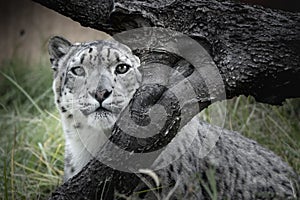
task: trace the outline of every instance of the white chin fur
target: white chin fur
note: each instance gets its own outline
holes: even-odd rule
[[[110,133],[114,124],[116,121],[116,116],[110,113],[106,114],[106,116],[104,116],[100,117],[99,114],[95,113],[93,113],[88,116],[87,117],[87,124],[88,124],[92,127],[96,129],[98,129],[106,133],[108,132]]]

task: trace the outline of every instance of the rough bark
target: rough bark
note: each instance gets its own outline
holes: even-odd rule
[[[218,68],[224,82],[227,98],[231,98],[240,95],[253,95],[257,101],[272,104],[280,104],[287,98],[300,97],[300,50],[300,14],[268,9],[261,7],[235,3],[228,1],[205,0],[183,1],[176,0],[170,1],[161,1],[139,0],[135,1],[123,0],[96,0],[92,1],[40,0],[35,0],[43,5],[79,22],[84,26],[88,26],[111,34],[140,27],[159,27],[172,29],[186,34],[194,38],[208,50]],[[123,194],[130,194],[141,180],[135,174],[121,172],[108,167],[97,160],[93,160],[84,170],[53,193],[52,199],[97,199],[103,194],[104,199],[110,199],[114,189]],[[110,140],[127,150],[139,152],[144,152],[159,148],[170,141],[176,134],[179,128],[179,121],[184,122],[180,125],[187,123],[198,110],[194,110],[190,107],[182,108],[177,105],[172,105],[172,94],[159,85],[151,85],[148,93],[144,93],[145,88],[141,88],[135,97],[136,102],[140,99],[150,105],[159,102],[169,111],[169,118],[163,130],[154,137],[139,146],[135,146],[134,138],[130,138],[116,126]],[[126,157],[130,161],[135,159],[133,155],[112,154],[112,143],[107,143],[99,154],[100,161],[114,160],[115,162]],[[205,93],[200,93],[204,83],[195,82],[196,78],[189,74],[190,80],[194,85],[195,90],[201,97],[196,103],[202,109],[211,103],[209,99],[203,100]],[[142,124],[148,109],[142,109],[140,104],[133,101],[129,107],[140,112],[136,118]],[[184,119],[179,118],[181,112],[185,109],[190,110],[191,115]],[[153,53],[142,53],[141,57],[149,54],[153,56]],[[147,94],[151,96],[151,101],[147,98]],[[159,145],[153,147],[153,141]],[[156,158],[151,158],[150,163]],[[165,136],[166,131],[170,132]]]
[[[241,94],[254,96],[257,101],[273,104],[280,104],[287,98],[299,96],[299,87],[300,39],[300,14],[268,9],[258,6],[251,6],[227,1],[205,0],[183,1],[176,0],[162,1],[141,0],[137,1],[120,0],[82,1],[44,0],[34,0],[54,10],[79,22],[84,26],[88,26],[111,34],[140,27],[149,26],[168,28],[181,32],[193,37],[206,46],[220,71],[226,86],[227,97],[230,98]]]

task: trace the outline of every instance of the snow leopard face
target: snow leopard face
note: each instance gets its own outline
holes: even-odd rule
[[[56,103],[62,115],[68,118],[75,120],[74,126],[79,126],[83,123],[89,126],[97,129],[110,130],[115,122],[122,109],[128,104],[134,93],[141,83],[141,74],[138,69],[140,65],[139,59],[133,55],[130,49],[126,46],[116,41],[96,41],[88,43],[78,43],[72,44],[64,38],[58,37],[54,37],[50,40],[49,47],[49,51],[51,59],[52,67],[55,72],[53,87]]]
[[[126,46],[116,41],[95,41],[88,43],[78,43],[72,44],[63,38],[57,36],[50,39],[49,44],[49,49],[50,59],[54,73],[53,89],[54,91],[56,104],[61,114],[61,119],[66,141],[65,150],[65,159],[64,180],[67,180],[79,172],[97,153],[106,140],[111,133],[112,128],[123,108],[127,106],[134,93],[141,83],[142,76],[138,69],[140,65],[139,59],[133,55],[130,49]]]

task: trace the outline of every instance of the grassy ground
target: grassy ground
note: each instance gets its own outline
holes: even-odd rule
[[[36,66],[27,66],[24,63],[17,61],[6,63],[2,70],[0,76],[1,85],[0,94],[0,131],[1,136],[0,145],[0,153],[1,157],[0,164],[1,171],[0,180],[0,198],[9,199],[43,199],[60,183],[63,172],[63,139],[58,114],[54,106],[53,101],[51,86],[52,73],[49,66],[44,65]]]
[[[0,81],[0,166],[0,198],[7,199],[43,199],[60,183],[63,172],[63,156],[64,142],[59,120],[59,116],[54,106],[51,87],[52,73],[48,64],[41,64],[37,66],[29,66],[22,62],[18,61],[13,61],[1,66]],[[296,99],[287,101],[284,106],[280,107],[258,104],[251,98],[240,97],[227,102],[227,119],[225,123],[225,128],[238,131],[251,138],[256,140],[264,146],[274,151],[286,161],[300,174],[300,100]]]

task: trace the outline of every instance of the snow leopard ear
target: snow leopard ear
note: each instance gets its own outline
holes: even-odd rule
[[[68,51],[72,44],[69,41],[62,37],[57,36],[53,36],[55,37],[50,38],[48,47],[48,51],[50,56],[50,61],[53,66],[61,57],[63,57]]]
[[[138,66],[137,66],[139,69],[140,65],[140,60],[138,56],[134,55],[133,55],[135,59],[136,63],[137,61]]]

